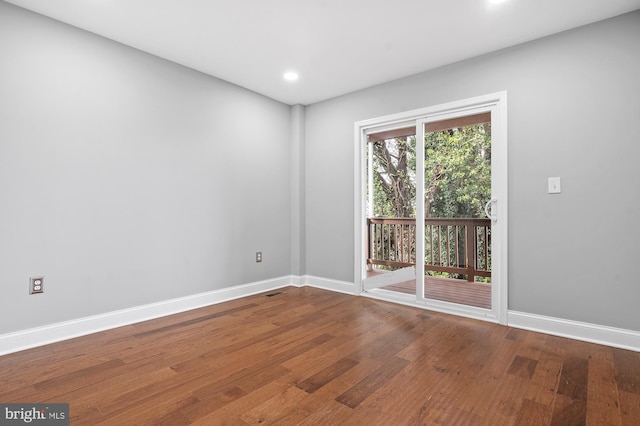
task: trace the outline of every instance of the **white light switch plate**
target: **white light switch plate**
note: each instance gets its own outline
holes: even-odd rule
[[[548,178],[548,193],[551,194],[557,194],[561,193],[561,181],[560,177],[552,177]]]

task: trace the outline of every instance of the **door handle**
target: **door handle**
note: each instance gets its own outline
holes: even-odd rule
[[[492,222],[497,222],[497,215],[493,214],[493,205],[497,204],[497,199],[495,198],[491,198],[485,205],[484,209],[487,218],[491,219]]]

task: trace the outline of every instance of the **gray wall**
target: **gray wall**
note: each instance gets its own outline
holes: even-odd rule
[[[640,11],[501,51],[313,105],[306,109],[306,274],[338,280],[353,281],[353,127],[356,121],[504,90],[508,90],[509,201],[509,309],[519,311],[636,330],[640,330],[640,281],[637,274],[640,206],[638,194],[640,146]],[[562,177],[563,194],[547,195],[547,179],[550,175]]]
[[[291,270],[291,274],[295,276],[302,276],[305,274],[304,242],[304,232],[305,214],[304,209],[305,203],[304,192],[305,172],[304,165],[305,161],[304,150],[305,106],[301,105],[295,105],[291,107],[291,116],[290,120],[291,130],[291,171]]]
[[[289,274],[291,265],[290,107],[191,70],[7,4],[0,1],[0,333],[13,331]],[[28,295],[28,277],[41,274],[46,275],[45,295]],[[263,251],[264,263],[255,264],[255,251]]]
[[[356,121],[504,90],[509,92],[509,308],[513,310],[640,330],[640,287],[635,271],[640,203],[637,196],[640,119],[640,12],[634,13],[303,108],[287,106],[210,77],[0,2],[0,334],[52,323],[294,273],[353,282],[353,126]],[[33,296],[27,294],[29,276],[46,275],[46,294]],[[546,194],[546,178],[561,175],[564,193],[553,196]],[[264,251],[264,263],[253,262],[256,250]]]

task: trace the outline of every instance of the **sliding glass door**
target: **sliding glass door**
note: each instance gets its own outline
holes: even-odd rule
[[[364,250],[361,266],[362,291],[372,296],[466,312],[473,312],[478,316],[502,318],[499,311],[504,310],[506,289],[493,287],[500,284],[503,273],[495,274],[496,252],[503,256],[496,262],[504,269],[507,248],[498,246],[505,241],[506,229],[500,229],[497,206],[500,198],[506,200],[506,141],[498,140],[498,161],[493,158],[496,152],[495,129],[499,125],[498,139],[507,136],[498,103],[490,102],[486,104],[430,113],[410,119],[360,128],[364,170],[363,177],[364,205],[361,225]],[[505,179],[504,185],[498,185],[499,179]]]

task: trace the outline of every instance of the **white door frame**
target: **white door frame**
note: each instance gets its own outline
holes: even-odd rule
[[[439,301],[424,299],[424,266],[416,265],[416,282],[418,298],[409,300],[405,295],[397,295],[397,302],[444,312],[506,324],[508,304],[507,294],[508,290],[508,199],[507,150],[507,91],[481,96],[357,122],[355,124],[354,147],[354,248],[354,280],[357,294],[375,298],[394,299],[393,292],[363,291],[363,283],[366,276],[366,245],[364,238],[366,227],[364,219],[366,215],[366,186],[369,178],[366,174],[367,156],[366,157],[367,134],[416,124],[417,141],[422,140],[419,135],[424,133],[423,123],[490,111],[492,123],[492,198],[497,200],[492,207],[492,215],[498,218],[492,225],[492,306],[491,310]],[[417,259],[424,258],[424,243],[417,245]],[[424,188],[417,184],[416,199],[422,199],[424,195]],[[424,207],[420,208],[421,203],[417,203],[416,217],[424,217]],[[425,182],[422,175],[424,171],[417,170],[416,182]],[[423,155],[423,144],[417,142],[416,155]],[[417,235],[424,227],[424,222],[417,219]]]

